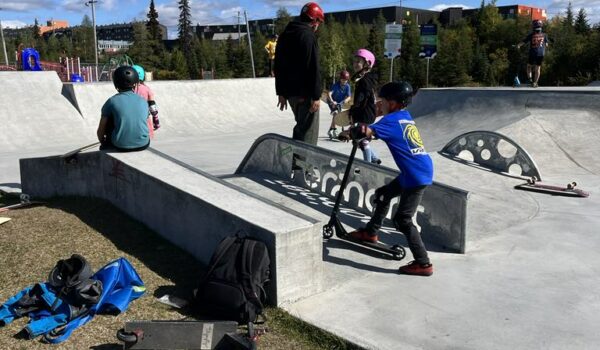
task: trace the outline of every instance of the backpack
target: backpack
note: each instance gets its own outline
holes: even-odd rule
[[[240,323],[256,322],[257,318],[263,311],[263,304],[266,299],[266,293],[263,286],[269,281],[270,272],[269,268],[270,262],[268,250],[265,244],[255,239],[233,236],[222,239],[211,258],[207,273],[201,281],[198,289],[195,294],[194,303],[197,309],[202,313],[218,319],[234,320]]]

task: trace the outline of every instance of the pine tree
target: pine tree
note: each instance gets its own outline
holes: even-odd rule
[[[34,39],[38,39],[41,37],[41,33],[39,25],[38,20],[39,19],[35,18],[34,26],[32,28],[32,34]]]
[[[92,21],[88,15],[86,13],[82,19],[81,26],[86,27],[92,27],[93,25]]]
[[[586,12],[584,8],[580,8],[580,9],[574,23],[575,31],[578,34],[589,34],[591,29],[588,21]]]
[[[159,41],[162,40],[162,32],[159,23],[158,19],[159,15],[155,8],[154,0],[150,1],[149,11],[147,15],[148,20],[146,24],[148,31],[150,39]]]
[[[572,7],[572,2],[571,4],[570,0],[566,11],[566,15],[564,19],[563,24],[568,28],[572,28],[574,25],[574,15]]]
[[[293,19],[291,15],[287,10],[285,7],[280,7],[277,11],[275,23],[275,33],[277,34],[281,34],[289,22]]]
[[[374,54],[376,59],[375,72],[377,75],[379,85],[389,81],[390,67],[389,59],[384,58],[384,49],[385,29],[386,21],[381,11],[380,11],[370,30],[367,42],[367,48]]]
[[[426,75],[426,68],[425,70],[426,61],[419,58],[420,46],[420,29],[413,14],[409,18],[405,18],[409,21],[404,27],[402,47],[402,56],[394,63],[398,62],[399,67],[394,70],[399,72],[393,76],[397,77],[400,76],[404,80],[408,80],[413,86],[417,88],[425,85]],[[437,59],[430,61],[430,63],[437,60]]]
[[[191,10],[189,0],[179,0],[179,7],[180,13],[178,26],[179,42],[184,57],[187,65],[187,70],[191,79],[198,78],[198,69],[194,51],[192,45],[192,36],[193,36],[191,20]]]

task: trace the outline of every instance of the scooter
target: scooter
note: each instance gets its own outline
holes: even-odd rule
[[[390,254],[394,260],[402,260],[406,254],[405,249],[399,245],[389,245],[381,242],[373,243],[359,240],[354,238],[346,231],[338,217],[340,206],[344,191],[347,185],[354,160],[360,141],[353,141],[353,146],[337,196],[334,206],[332,210],[329,222],[323,226],[323,236],[326,240],[332,238],[335,230],[335,233],[338,238],[378,251]]]

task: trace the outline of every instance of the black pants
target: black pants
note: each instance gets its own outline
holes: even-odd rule
[[[319,110],[313,113],[310,112],[312,102],[310,98],[298,97],[289,97],[288,100],[290,107],[294,113],[296,124],[293,130],[293,139],[302,141],[313,145],[317,144],[319,128]]]
[[[419,232],[413,223],[412,219],[417,210],[425,190],[427,186],[422,186],[406,189],[401,188],[398,179],[394,179],[392,182],[376,190],[375,195],[375,211],[366,228],[369,233],[374,234],[381,228],[384,219],[389,209],[390,203],[393,198],[400,196],[400,201],[397,210],[393,217],[394,224],[397,230],[401,232],[406,236],[410,250],[416,262],[420,264],[429,264],[430,262],[426,249]]]

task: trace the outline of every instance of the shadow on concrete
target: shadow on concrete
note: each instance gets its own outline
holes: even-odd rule
[[[201,276],[203,276],[205,267],[191,255],[175,246],[141,223],[129,217],[107,201],[99,199],[76,197],[65,197],[63,198],[55,198],[48,202],[47,206],[67,212],[76,216],[83,222],[110,240],[118,249],[131,255],[138,259],[148,268],[164,278],[172,281],[176,286],[171,286],[173,294],[184,296],[191,295],[191,291],[196,287]]]
[[[301,195],[309,190],[294,185],[293,180],[284,180],[275,176],[265,177],[265,173],[259,173],[263,176],[255,176],[252,174],[246,174],[245,177],[286,197],[313,209],[329,217],[333,207],[333,200],[320,194],[316,196]],[[351,231],[358,228],[364,227],[371,217],[348,207],[342,206],[338,215],[340,220],[347,230]],[[405,236],[400,232],[394,229],[391,220],[384,220],[382,230],[378,234],[379,241],[389,245],[400,245],[407,248],[407,242]],[[347,244],[344,249],[366,251],[368,254],[374,250],[342,240],[342,243]],[[427,250],[432,251],[446,253],[449,251],[443,247],[427,244]],[[378,255],[373,255],[379,257],[382,253]],[[326,224],[326,221],[321,224]]]

